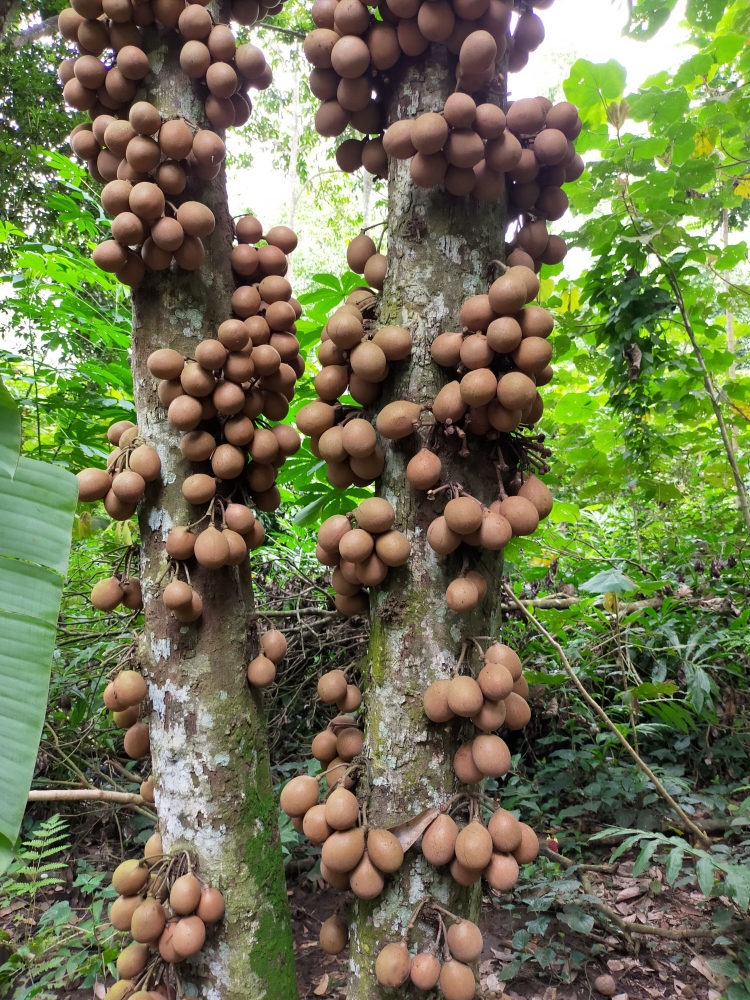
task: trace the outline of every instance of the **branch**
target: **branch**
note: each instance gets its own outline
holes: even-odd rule
[[[617,926],[625,935],[636,934],[655,936],[671,940],[679,940],[709,938],[715,938],[719,933],[718,928],[663,928],[655,925],[631,923],[624,920],[622,916],[602,902],[598,901],[589,903],[596,910]],[[592,885],[582,866],[578,866],[575,862],[542,846],[540,853],[551,860],[558,862],[568,869],[576,866],[581,872],[580,879],[582,887],[588,896],[595,897]],[[750,919],[736,921],[721,929],[721,934],[750,929]]]
[[[299,39],[303,41],[306,37],[304,33],[291,29],[286,28],[270,23],[260,22],[257,26],[258,28],[270,30],[292,37]]]
[[[599,704],[591,697],[572,668],[562,647],[535,617],[531,615],[507,584],[503,583],[503,589],[508,596],[537,630],[543,635],[558,654],[566,673],[573,682],[586,703],[596,714],[634,760],[639,768],[645,773],[661,796],[677,814],[686,827],[704,846],[710,844],[710,838],[689,818],[649,767],[642,759]]]
[[[28,802],[41,801],[87,801],[91,800],[112,802],[121,804],[144,805],[151,805],[139,794],[97,789],[33,789],[29,791]]]
[[[44,37],[53,35],[57,32],[58,16],[54,15],[45,19],[40,23],[21,30],[14,34],[11,39],[14,48],[19,49],[25,45],[32,43]]]

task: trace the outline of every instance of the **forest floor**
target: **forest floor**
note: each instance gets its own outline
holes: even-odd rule
[[[553,916],[542,941],[532,938],[524,950],[527,957],[517,975],[505,983],[500,977],[504,967],[519,957],[512,940],[515,933],[524,927],[529,915],[521,908],[501,909],[484,897],[481,924],[485,947],[479,961],[480,984],[485,995],[504,1000],[581,1000],[599,997],[593,985],[598,976],[610,974],[615,982],[615,1000],[694,1000],[718,1000],[727,980],[710,969],[706,960],[725,956],[724,950],[711,947],[710,940],[676,940],[642,935],[629,947],[624,937],[609,936],[597,926],[590,935],[577,934]],[[626,921],[659,926],[665,930],[704,925],[710,913],[704,896],[689,886],[671,889],[664,883],[662,870],[655,866],[637,879],[632,876],[633,862],[625,862],[611,874],[590,873],[593,891]],[[300,1000],[314,1000],[315,996],[342,1000],[346,994],[348,950],[337,956],[326,955],[318,945],[319,926],[346,898],[329,889],[321,891],[308,880],[294,880],[288,884],[295,943],[295,957]],[[538,948],[551,948],[556,957],[545,971],[531,959]]]
[[[484,897],[481,924],[485,947],[478,964],[483,996],[499,1000],[581,1000],[600,997],[593,984],[598,976],[610,974],[615,982],[615,1000],[718,1000],[728,981],[709,967],[708,960],[726,957],[726,951],[712,945],[713,937],[677,940],[649,935],[611,936],[597,924],[589,934],[576,933],[549,910],[543,915],[550,919],[543,935],[531,935],[525,945],[512,939],[535,915],[522,906]],[[663,869],[655,865],[636,879],[632,876],[633,862],[625,860],[610,872],[589,872],[592,891],[627,923],[657,926],[668,932],[687,927],[696,928],[709,924],[711,911],[728,900],[706,900],[689,878],[672,889],[665,883]],[[318,942],[320,924],[341,906],[345,913],[351,898],[310,882],[304,873],[288,877],[288,893],[292,917],[299,1000],[313,1000],[318,997],[342,1000],[346,994],[348,951],[332,957],[322,951]],[[30,917],[35,925],[52,903],[67,899],[74,910],[83,903],[71,880],[37,897],[33,917],[24,902],[0,900],[0,965],[8,959],[10,941],[19,942],[19,918]],[[43,995],[64,1000],[101,1000],[104,991],[99,984],[93,989],[48,989]],[[520,970],[508,980],[509,964],[521,960]],[[0,974],[0,996],[6,995]]]

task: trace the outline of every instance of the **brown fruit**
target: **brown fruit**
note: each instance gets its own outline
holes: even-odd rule
[[[596,977],[594,981],[594,988],[600,995],[607,996],[612,996],[617,992],[617,987],[614,979],[611,975],[605,974]]]
[[[521,824],[511,813],[504,809],[498,807],[493,814],[489,821],[488,828],[494,847],[495,851],[505,854],[512,852],[521,844],[522,836]]]
[[[450,926],[447,932],[447,943],[453,958],[464,963],[469,963],[477,961],[483,949],[483,939],[480,931],[476,924],[469,920],[464,919]]]
[[[530,720],[531,716],[531,710],[526,700],[519,694],[514,691],[505,698],[506,712],[505,726],[512,731],[520,730],[526,726]]]
[[[345,788],[340,787],[333,790],[328,797],[325,804],[325,820],[333,830],[348,830],[356,824],[359,814],[359,805],[353,793]]]
[[[123,596],[123,591],[119,580],[114,577],[111,577],[97,582],[92,589],[90,599],[93,606],[99,610],[104,611],[112,611],[121,603]]]
[[[182,958],[187,958],[198,953],[205,942],[205,925],[199,916],[194,915],[185,917],[178,921],[174,928],[171,942],[175,952]]]
[[[501,727],[505,722],[506,710],[504,701],[495,701],[485,698],[481,709],[471,720],[476,728],[485,733],[490,733],[495,731]]]
[[[357,897],[364,899],[372,899],[378,897],[384,886],[384,879],[382,874],[369,858],[367,850],[366,849],[359,863],[349,876],[350,888]]]
[[[125,947],[120,953],[116,962],[116,967],[121,980],[127,980],[135,978],[144,970],[149,958],[149,949],[147,945],[135,943]]]
[[[442,464],[438,455],[426,448],[422,448],[409,462],[406,469],[407,478],[412,488],[423,490],[430,489],[438,483],[442,474]]]
[[[122,670],[113,681],[113,693],[119,708],[135,706],[145,699],[148,692],[147,685],[143,677],[139,672],[131,670]]]
[[[383,829],[373,829],[368,832],[367,843],[367,849],[371,862],[382,872],[391,873],[397,871],[403,863],[404,851],[399,841],[390,831]]]
[[[196,910],[196,915],[206,924],[212,924],[216,923],[223,917],[225,910],[225,900],[222,893],[218,890],[204,884],[201,889],[200,901]]]
[[[338,914],[334,914],[323,922],[320,929],[320,943],[321,947],[327,954],[332,955],[340,954],[344,949],[348,941],[348,926],[345,922]]]
[[[375,542],[375,551],[378,557],[386,567],[397,567],[403,565],[408,561],[411,550],[411,544],[402,532],[395,530],[389,530],[378,536]]]
[[[322,861],[334,872],[351,872],[359,862],[364,852],[364,833],[361,827],[339,831],[335,831],[323,844],[321,854]]]
[[[440,866],[448,863],[455,855],[455,844],[458,833],[458,829],[454,820],[446,813],[440,815],[429,825],[422,838],[422,851],[426,859],[435,866]]]
[[[507,667],[498,662],[487,662],[478,675],[477,681],[485,697],[494,701],[498,701],[507,697],[513,688],[513,679]]]
[[[387,130],[383,138],[383,145],[388,155],[396,159],[410,159],[417,151],[411,139],[413,120],[406,119],[392,123]]]
[[[281,791],[280,800],[280,806],[285,813],[290,816],[302,816],[313,806],[317,803],[319,790],[317,780],[313,777],[306,775],[299,775],[287,783]]]
[[[522,666],[521,661],[516,652],[510,646],[497,642],[488,648],[485,654],[485,663],[499,663],[505,666],[508,670],[513,680],[517,680],[522,675]]]
[[[447,705],[453,713],[464,718],[469,718],[474,715],[480,710],[483,700],[483,694],[477,682],[473,678],[462,675],[457,675],[450,680],[446,692]]]
[[[508,410],[522,410],[531,405],[536,397],[536,386],[532,379],[521,372],[513,371],[502,376],[497,386],[497,397],[501,404]]]
[[[302,821],[302,831],[311,843],[318,845],[321,844],[332,834],[333,830],[326,821],[325,816],[325,804],[319,804],[313,806],[306,812]]]
[[[360,528],[373,533],[381,533],[391,529],[395,519],[395,513],[391,504],[383,498],[372,497],[362,501],[352,513]]]
[[[141,722],[137,722],[126,731],[124,742],[124,748],[127,755],[134,759],[141,759],[148,755],[150,748],[149,730],[147,725]]]
[[[519,871],[518,864],[512,854],[501,852],[493,852],[490,862],[482,874],[492,889],[499,893],[507,891],[518,881]]]
[[[445,178],[448,167],[448,162],[442,152],[429,154],[420,152],[415,154],[410,163],[410,177],[417,186],[428,189],[437,185]]]
[[[364,737],[362,730],[352,726],[339,731],[339,735],[337,736],[336,747],[337,756],[346,762],[350,762],[363,751]]]
[[[474,820],[460,831],[456,840],[455,848],[456,858],[461,865],[473,871],[482,870],[488,865],[492,854],[492,842],[490,834],[481,822]],[[480,740],[487,737],[479,737]]]
[[[526,824],[520,823],[522,836],[520,845],[512,852],[513,856],[519,865],[529,864],[535,860],[539,852],[539,841],[536,833]]]
[[[539,516],[536,508],[530,500],[520,496],[508,497],[499,504],[499,513],[508,520],[515,536],[532,534],[538,526]]]
[[[425,713],[430,720],[436,723],[442,723],[450,721],[456,714],[448,702],[448,691],[452,680],[441,679],[428,686],[423,696],[423,704]]]
[[[546,518],[552,510],[553,504],[553,500],[552,495],[547,486],[539,479],[536,476],[532,475],[523,483],[517,495],[529,501],[536,507],[540,520]]]
[[[276,674],[276,666],[273,661],[264,655],[260,655],[251,660],[248,665],[247,672],[248,681],[253,687],[262,688],[268,687],[275,680]]]
[[[322,548],[331,552],[338,551],[340,541],[346,533],[352,530],[349,520],[345,515],[332,515],[323,522],[318,531],[318,542]]]
[[[135,894],[131,895],[120,895],[112,904],[109,911],[109,920],[113,927],[121,931],[129,931],[131,926],[132,914],[142,901],[140,896]]]
[[[379,413],[376,422],[376,429],[384,437],[394,440],[400,440],[410,435],[414,430],[414,423],[419,421],[421,410],[419,404],[403,400],[399,400],[386,405]]]
[[[355,564],[361,563],[371,555],[374,547],[374,540],[370,533],[360,528],[345,533],[339,544],[339,551],[342,558]]]
[[[467,784],[475,784],[482,780],[484,776],[479,770],[474,762],[472,754],[472,740],[459,747],[454,756],[453,765],[454,772],[460,781]]]
[[[397,988],[403,985],[409,977],[411,965],[411,960],[405,942],[393,942],[388,944],[379,952],[375,964],[375,975],[381,986],[388,988]]]
[[[79,502],[91,502],[103,499],[111,488],[112,480],[108,472],[102,469],[90,468],[81,470],[77,475],[78,481],[78,496]]]
[[[264,654],[276,664],[280,664],[287,652],[287,642],[282,632],[276,629],[270,629],[261,636],[260,644]]]
[[[499,736],[488,734],[484,734],[476,737],[472,742],[472,756],[477,767],[485,776],[497,778],[506,774],[510,768],[510,753],[506,744]]]
[[[443,964],[440,974],[439,981],[440,988],[445,1000],[472,1000],[476,993],[476,984],[473,973],[470,967],[452,959]]]
[[[448,554],[454,551],[461,544],[462,536],[458,534],[449,527],[444,517],[441,516],[432,521],[427,530],[427,541],[430,546],[437,554],[442,555]]]
[[[479,592],[474,582],[464,577],[465,578],[459,578],[451,582],[446,590],[445,599],[450,609],[458,613],[463,613],[472,609],[479,602]]]
[[[135,941],[143,944],[152,943],[160,937],[166,923],[166,916],[163,906],[155,898],[146,898],[134,911],[131,922],[131,933]]]
[[[461,380],[460,385],[461,399],[470,406],[476,407],[485,406],[496,397],[497,387],[497,377],[490,369],[482,367],[468,372]]]
[[[433,342],[431,346],[431,355],[434,361],[444,367],[452,367],[459,364],[460,358],[460,354],[463,341],[463,334],[455,332],[449,332],[438,335]]]
[[[138,860],[132,859],[123,862],[117,866],[112,875],[112,886],[116,892],[122,896],[135,896],[141,890],[148,880],[148,867]]]
[[[410,977],[413,984],[419,989],[426,992],[434,989],[438,982],[442,965],[433,953],[423,952],[414,956],[411,962]]]
[[[342,670],[332,670],[322,675],[318,682],[317,688],[318,696],[324,704],[334,704],[346,696],[347,684],[346,676]]]

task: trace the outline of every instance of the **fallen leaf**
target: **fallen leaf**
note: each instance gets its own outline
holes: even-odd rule
[[[548,987],[545,991],[543,995],[542,1000],[557,1000],[557,991],[556,987]]]
[[[484,983],[484,989],[489,992],[502,993],[502,985],[496,974],[493,974],[488,976]]]
[[[729,983],[729,979],[722,975],[713,971],[702,956],[696,955],[690,962],[690,966],[698,971],[710,984],[722,992]]]
[[[479,963],[478,968],[479,973],[480,977],[490,974],[495,963],[490,960],[486,960]]]
[[[639,897],[643,894],[643,890],[637,885],[632,885],[619,892],[616,898],[616,902],[621,902]]]
[[[313,992],[317,996],[323,996],[327,993],[329,984],[329,976],[326,972],[315,987]]]
[[[98,1000],[102,1000],[106,994],[106,989],[104,985],[100,983],[96,983],[93,988],[94,995]]]
[[[721,992],[711,989],[708,992],[708,1000],[721,1000]]]
[[[612,1000],[629,1000],[628,995],[627,993],[622,993],[616,995],[612,997]]]
[[[395,827],[390,828],[390,832],[397,838],[403,850],[406,851],[414,845],[418,839],[427,828],[440,813],[439,809],[431,807],[406,822]]]

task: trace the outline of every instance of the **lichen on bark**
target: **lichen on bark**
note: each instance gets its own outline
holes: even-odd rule
[[[139,427],[147,442],[158,450],[162,463],[161,479],[149,487],[140,511],[142,584],[145,598],[145,626],[139,649],[140,665],[148,681],[152,710],[150,725],[157,812],[165,849],[186,848],[196,860],[200,876],[226,895],[227,916],[210,934],[196,961],[183,964],[181,975],[206,1000],[287,1000],[296,995],[289,911],[279,840],[277,814],[260,698],[247,689],[246,666],[254,645],[253,598],[249,564],[212,573],[196,566],[190,579],[203,601],[203,617],[194,625],[181,625],[167,613],[159,597],[168,563],[163,543],[171,526],[193,522],[202,514],[183,499],[180,486],[186,475],[211,468],[185,463],[179,450],[179,434],[170,427],[145,362],[150,352],[168,346],[191,358],[198,340],[215,336],[218,325],[231,315],[232,274],[229,259],[233,235],[223,172],[209,184],[191,180],[184,196],[209,204],[216,218],[215,232],[205,241],[206,261],[199,271],[150,272],[133,293],[133,374]],[[177,113],[206,127],[201,104],[179,66],[180,36],[152,27],[144,33],[153,73],[147,79],[145,96],[167,117]]]
[[[436,505],[410,489],[405,474],[406,463],[420,446],[415,435],[400,442],[383,442],[386,462],[377,492],[393,503],[397,526],[409,534],[413,546],[409,564],[390,573],[371,598],[371,629],[369,667],[365,680],[366,742],[371,790],[366,814],[369,825],[392,827],[445,800],[460,787],[452,771],[452,757],[458,745],[458,725],[440,727],[428,722],[422,710],[422,693],[431,682],[451,675],[465,636],[498,634],[502,554],[473,550],[470,563],[488,578],[488,594],[471,614],[460,616],[450,612],[443,598],[447,584],[461,572],[463,555],[437,557],[427,544],[425,535]],[[489,204],[447,195],[442,189],[420,190],[410,181],[408,161],[391,161],[388,198],[388,271],[379,313],[379,325],[398,324],[410,329],[414,346],[410,358],[394,366],[382,403],[403,398],[426,404],[452,376],[431,362],[430,345],[438,333],[459,329],[459,310],[466,297],[486,291],[492,276],[488,262],[503,258],[506,217],[504,200]],[[369,1000],[392,995],[374,979],[374,959],[387,942],[397,940],[418,901],[430,894],[453,912],[477,919],[481,889],[458,887],[446,869],[433,868],[416,848],[410,849],[401,870],[388,880],[382,894],[373,901],[356,900],[351,930],[349,1000]],[[422,59],[398,65],[393,72],[388,121],[440,110],[455,86],[454,60],[442,46],[432,46]],[[458,458],[459,443],[455,440],[440,447],[445,479],[457,482],[485,503],[497,498],[497,479],[485,440],[469,437],[470,459]],[[419,920],[410,939],[412,945],[428,946],[435,939],[431,924]],[[398,992],[403,998],[426,996],[408,984]]]

